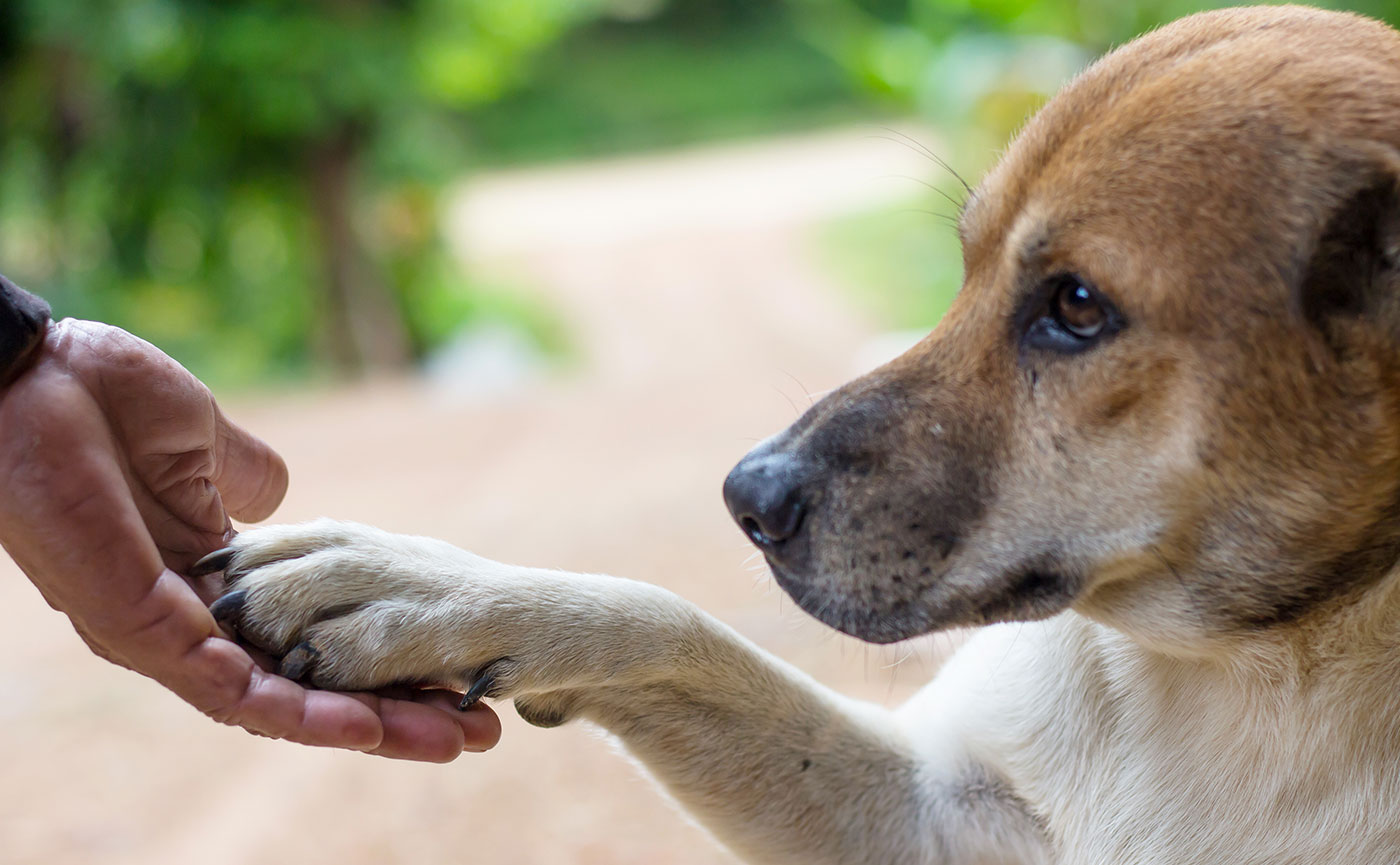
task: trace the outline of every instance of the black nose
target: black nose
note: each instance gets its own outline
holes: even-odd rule
[[[802,487],[800,465],[797,459],[787,454],[754,454],[746,457],[733,469],[724,482],[723,493],[725,501],[735,520],[755,544],[765,548],[780,543],[794,536],[800,527],[807,505]]]

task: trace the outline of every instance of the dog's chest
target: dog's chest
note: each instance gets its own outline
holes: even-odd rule
[[[1291,739],[1247,720],[1232,729],[1223,724],[1192,722],[1177,716],[1153,734],[1138,737],[1120,732],[1081,755],[1081,772],[1062,797],[1048,797],[1039,803],[1061,845],[1063,865],[1107,865],[1111,863],[1172,863],[1176,865],[1217,865],[1225,862],[1311,865],[1324,862],[1344,862],[1356,865],[1391,865],[1400,860],[1400,814],[1396,764],[1383,765],[1369,754],[1360,760],[1356,742],[1327,741],[1335,731],[1320,726],[1307,735]]]
[[[964,728],[978,753],[998,768],[1044,824],[1062,865],[1293,863],[1347,862],[1351,865],[1395,865],[1400,856],[1400,681],[1380,683],[1344,669],[1333,680],[1288,687],[1171,664],[1137,655],[1115,635],[1109,639],[1081,621],[1029,626],[1011,642],[1000,638],[968,645],[995,668]]]

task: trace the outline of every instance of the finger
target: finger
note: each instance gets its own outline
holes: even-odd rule
[[[239,646],[217,637],[198,647],[191,668],[205,667],[200,676],[204,691],[194,695],[198,706],[217,719],[264,735],[307,745],[357,750],[397,759],[447,763],[465,751],[483,751],[495,745],[500,735],[500,720],[487,708],[461,714],[452,709],[452,697],[444,692],[425,692],[424,697],[407,700],[382,698],[375,695],[308,690],[291,681],[263,670]]]
[[[453,708],[456,697],[448,692],[425,692],[411,700],[310,690],[262,668],[245,649],[217,634],[216,624],[181,578],[167,570],[159,580],[142,612],[158,611],[158,618],[116,640],[121,647],[114,659],[156,679],[197,708],[220,721],[264,735],[308,745],[358,750],[393,758],[446,763],[465,751],[483,751],[495,745],[500,736],[500,720],[484,706],[462,714]]]
[[[189,669],[203,669],[207,677],[205,685],[192,694],[191,702],[216,720],[267,736],[305,744],[365,751],[378,747],[383,737],[383,725],[371,709],[352,699],[329,699],[338,696],[327,692],[310,692],[294,683],[259,668],[243,650],[231,641],[215,637],[200,645],[189,657]]]
[[[484,751],[495,745],[500,737],[500,722],[494,712],[485,707],[481,710],[463,713],[456,711],[454,702],[442,692],[425,692],[427,696],[410,700],[393,699],[371,694],[348,694],[344,696],[360,701],[378,714],[384,726],[384,740],[369,753],[391,758],[443,763],[456,759],[465,751]]]
[[[107,647],[113,659],[155,679],[200,710],[225,723],[236,725],[261,734],[308,744],[362,750],[377,748],[384,738],[384,726],[373,710],[360,702],[306,690],[259,667],[245,650],[221,636],[213,619],[189,584],[169,570],[163,572],[145,598],[131,607],[125,628],[108,623],[105,631],[88,638]]]
[[[215,405],[217,427],[216,458],[213,482],[222,495],[224,505],[233,517],[242,521],[255,522],[269,517],[285,497],[288,485],[288,470],[284,460],[268,445],[225,418]]]
[[[441,690],[422,690],[412,697],[412,701],[441,711],[461,727],[464,737],[464,750],[470,752],[483,752],[492,748],[499,742],[502,731],[499,718],[493,710],[484,703],[479,703],[464,712],[457,709],[462,695],[453,691]]]
[[[263,735],[306,745],[356,750],[393,758],[442,763],[456,758],[465,750],[485,750],[499,739],[499,720],[488,710],[459,714],[443,708],[442,697],[435,706],[368,695],[308,690],[289,680],[263,670],[236,643],[213,637],[192,653],[190,669],[201,669],[204,683],[195,704],[217,720]]]

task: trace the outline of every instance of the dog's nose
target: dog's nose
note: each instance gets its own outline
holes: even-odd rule
[[[799,460],[790,455],[782,453],[760,454],[756,452],[744,458],[726,478],[723,488],[725,502],[734,518],[753,542],[760,547],[769,548],[794,536],[800,527],[807,505],[801,483]]]

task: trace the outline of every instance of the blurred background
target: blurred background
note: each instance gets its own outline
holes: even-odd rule
[[[1093,56],[1163,22],[1215,3],[1076,0],[3,0],[0,4],[0,271],[50,300],[57,314],[111,321],[155,343],[209,381],[231,415],[276,446],[290,462],[293,486],[278,521],[330,515],[448,539],[496,559],[642,578],[674,589],[836,688],[894,704],[926,680],[958,638],[944,635],[889,649],[853,643],[809,622],[777,593],[722,509],[718,484],[734,461],[828,389],[890,356],[936,322],[961,281],[954,221],[960,199],[1029,114]],[[522,863],[716,863],[730,860],[594,730],[526,728],[505,705],[502,746],[449,767],[405,765],[263,741],[213,725],[149,682],[96,660],[7,560],[0,572],[0,863],[371,863],[483,861]],[[1335,4],[1400,21],[1400,1]]]

